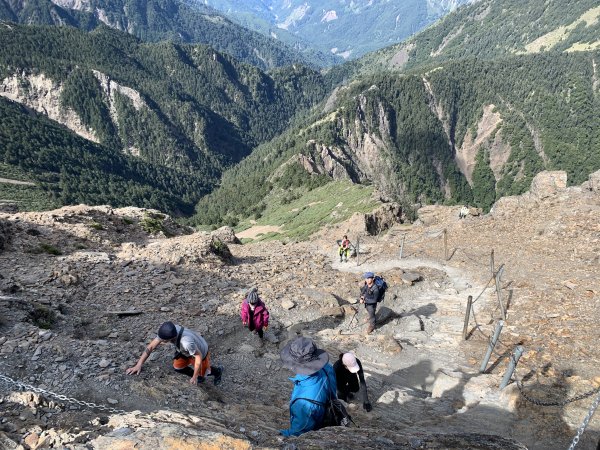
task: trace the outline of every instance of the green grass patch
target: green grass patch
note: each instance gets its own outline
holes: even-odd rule
[[[257,236],[253,241],[272,240],[306,240],[314,233],[326,226],[345,221],[357,212],[366,213],[373,211],[380,203],[372,198],[373,187],[353,184],[347,181],[335,181],[309,191],[301,188],[292,191],[284,190],[270,195],[265,200],[267,205],[261,217],[256,221],[256,225],[266,225],[283,226],[278,232],[270,232]],[[241,221],[235,231],[240,231],[251,227],[250,218]]]
[[[51,255],[58,256],[62,254],[62,252],[57,248],[50,244],[45,243],[41,243],[38,248],[33,252],[36,253],[46,253]]]
[[[37,186],[25,185],[20,185],[5,183],[0,183],[0,202],[6,202],[15,203],[20,211],[39,211],[55,209],[61,206],[58,203],[53,201],[47,193]]]
[[[88,225],[88,226],[93,229],[98,230],[104,230],[104,229],[103,225],[97,222],[93,222]]]

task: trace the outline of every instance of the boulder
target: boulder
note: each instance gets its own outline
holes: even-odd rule
[[[211,233],[211,237],[216,237],[222,242],[226,244],[241,244],[241,241],[236,237],[234,230],[228,226],[224,226],[216,230]]]
[[[345,316],[345,312],[343,308],[338,306],[339,307],[330,307],[320,308],[320,314],[323,316],[328,316],[340,318]]]
[[[364,216],[366,230],[371,235],[376,235],[390,228],[398,223],[402,223],[402,207],[398,204],[393,203],[389,204],[385,204],[373,212]]]
[[[444,396],[448,396],[450,392],[454,392],[454,396],[462,398],[462,390],[458,390],[455,392],[452,390],[456,388],[461,384],[461,376],[456,376],[450,375],[443,372],[440,372],[436,377],[432,387],[432,398],[441,398]]]
[[[589,175],[588,183],[589,189],[589,190],[597,192],[600,192],[600,170],[597,171]]]
[[[414,284],[416,282],[420,281],[424,278],[423,277],[420,273],[414,272],[406,272],[401,275],[401,279],[403,283],[410,285]]]
[[[311,302],[315,303],[320,308],[329,308],[342,306],[336,297],[330,293],[310,288],[302,289],[302,293],[308,297]]]
[[[530,193],[534,198],[541,199],[549,197],[566,188],[567,184],[567,173],[564,171],[545,171],[537,174],[532,181],[530,189]]]

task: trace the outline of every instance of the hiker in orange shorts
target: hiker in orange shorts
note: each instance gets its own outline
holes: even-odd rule
[[[200,382],[204,381],[205,376],[213,376],[215,385],[220,384],[222,372],[222,368],[211,366],[209,349],[207,343],[201,335],[191,330],[186,329],[182,326],[173,324],[172,322],[164,322],[160,327],[158,331],[158,335],[146,348],[140,357],[136,365],[125,370],[127,374],[139,374],[143,364],[158,345],[165,343],[171,343],[175,346],[177,351],[173,360],[173,366],[176,371],[190,376],[190,383],[195,385]]]

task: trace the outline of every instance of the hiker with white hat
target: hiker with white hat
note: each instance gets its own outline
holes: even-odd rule
[[[333,367],[336,375],[337,391],[338,398],[347,402],[353,398],[353,394],[361,391],[362,400],[365,411],[370,412],[372,408],[368,398],[367,389],[364,372],[360,361],[353,353],[349,352],[340,354],[338,360],[334,363]]]
[[[319,349],[311,339],[304,337],[299,337],[286,345],[281,352],[280,356],[284,366],[292,370],[296,375],[290,378],[294,385],[290,400],[290,428],[279,432],[285,436],[298,436],[306,432],[319,429],[322,425],[325,412],[325,406],[330,398],[336,398],[336,382],[335,373],[329,361],[329,356],[325,350]]]

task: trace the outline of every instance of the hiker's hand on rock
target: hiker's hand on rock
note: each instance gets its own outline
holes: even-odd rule
[[[247,322],[243,322],[243,326],[247,326],[249,324]]]
[[[264,326],[263,330],[266,332],[268,330],[268,326]]]
[[[197,385],[198,381],[198,378],[193,376],[190,379],[190,384],[195,385]]]
[[[366,402],[367,403],[363,403],[363,407],[366,412],[370,412],[372,409],[372,407],[370,403]]]
[[[141,371],[141,366],[136,365],[136,366],[126,369],[126,374],[130,375],[139,374]]]

